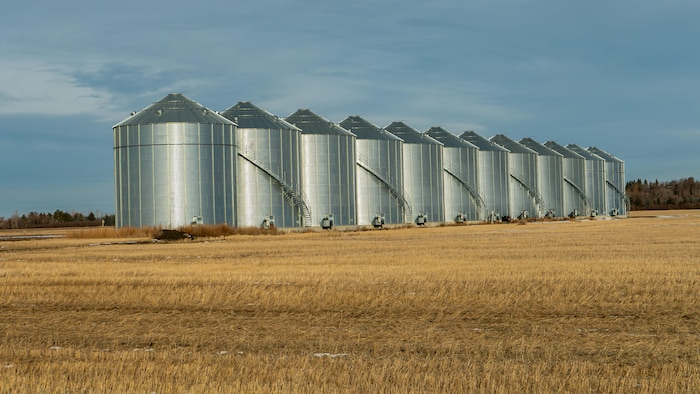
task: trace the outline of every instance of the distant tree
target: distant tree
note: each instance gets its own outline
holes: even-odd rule
[[[652,182],[645,180],[638,179],[627,183],[626,188],[626,192],[630,200],[632,210],[645,209],[696,209],[700,208],[700,182],[696,181],[693,177],[665,182],[660,182],[656,180]]]
[[[17,211],[15,211],[15,212],[10,219],[10,229],[18,229],[20,224],[20,217]]]
[[[114,226],[115,224],[115,215],[104,215],[102,218],[103,221],[104,219],[104,225],[107,226]]]
[[[54,220],[57,222],[71,222],[74,220],[73,215],[69,214],[71,213],[64,212],[60,210],[56,210],[53,215]]]

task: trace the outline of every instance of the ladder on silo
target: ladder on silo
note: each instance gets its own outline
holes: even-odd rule
[[[269,176],[282,188],[285,199],[299,209],[303,218],[303,223],[300,224],[307,227],[311,225],[311,211],[307,202],[308,200],[302,192],[297,191],[287,182],[285,173],[280,174],[272,169],[270,161],[249,146],[245,146],[237,145],[237,151],[238,155],[252,164],[261,170]]]
[[[444,171],[451,176],[456,179],[467,192],[470,198],[476,206],[480,216],[485,216],[485,211],[486,205],[484,200],[477,188],[468,181],[468,177],[463,177],[459,171],[454,170],[449,164],[444,167]]]
[[[579,186],[574,182],[566,177],[563,177],[564,181],[570,185],[571,185],[573,189],[577,192],[584,202],[584,212],[587,212],[589,208],[590,204],[589,200],[587,196],[580,186]]]
[[[358,165],[369,173],[382,183],[388,190],[390,194],[398,203],[404,212],[404,222],[408,223],[412,222],[412,209],[405,192],[400,190],[388,180],[372,168],[378,168],[378,166],[370,166],[371,160],[362,154],[358,154],[357,163]]]
[[[541,217],[544,209],[546,208],[544,200],[535,187],[532,186],[524,177],[519,174],[515,172],[511,172],[510,176],[523,186],[531,197],[532,197],[535,203],[537,212],[537,217]]]

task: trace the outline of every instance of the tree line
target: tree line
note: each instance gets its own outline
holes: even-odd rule
[[[656,180],[653,182],[639,179],[627,182],[626,187],[626,194],[629,199],[631,210],[648,210],[671,209],[700,209],[700,183],[692,177],[682,179],[665,182],[660,182]]]
[[[115,216],[106,214],[101,215],[90,212],[86,215],[79,212],[65,212],[57,209],[54,213],[45,213],[31,212],[27,214],[20,214],[16,212],[10,218],[0,217],[0,229],[19,229],[42,228],[73,227],[113,226],[115,222]]]

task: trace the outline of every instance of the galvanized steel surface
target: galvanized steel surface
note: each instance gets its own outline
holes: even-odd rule
[[[490,141],[495,143],[503,147],[509,151],[510,199],[510,216],[522,218],[538,218],[543,216],[545,212],[545,204],[538,189],[537,153],[528,148],[501,134],[492,137]]]
[[[509,152],[505,149],[495,144],[478,134],[472,131],[466,131],[458,136],[479,148],[478,155],[478,175],[479,189],[486,203],[486,210],[489,215],[492,213],[498,217],[509,215],[510,210],[509,193],[510,180],[509,169]]]
[[[300,128],[302,133],[302,179],[303,191],[310,204],[311,215],[310,226],[320,226],[325,216],[332,214],[334,225],[356,225],[356,168],[355,135],[350,132],[309,110],[301,109],[286,118],[288,122]]]
[[[589,208],[587,214],[595,213],[596,214],[606,214],[608,210],[606,198],[606,187],[605,160],[589,151],[580,147],[575,144],[567,144],[566,148],[584,157],[585,161],[586,184],[585,189],[589,204]]]
[[[586,169],[584,157],[564,147],[553,141],[547,141],[544,145],[562,155],[563,159],[562,165],[564,185],[563,193],[564,203],[564,214],[568,216],[573,216],[586,215],[589,210],[589,203],[585,188],[586,184]]]
[[[426,215],[429,222],[440,222],[444,221],[443,151],[443,144],[426,135],[425,135],[401,122],[394,122],[383,129],[404,140],[403,149],[403,161],[404,187],[412,206],[411,221],[416,222],[421,215]]]
[[[261,226],[266,220],[278,227],[298,227],[303,225],[308,207],[301,190],[301,133],[300,129],[278,117],[247,102],[239,102],[222,113],[223,116],[237,123],[238,171],[236,180],[238,193],[237,213],[239,226]]]
[[[386,224],[397,224],[406,222],[406,213],[411,211],[411,207],[403,188],[403,140],[374,125],[358,116],[350,116],[338,124],[356,135],[356,153],[357,167],[356,180],[357,224],[362,225],[371,225],[376,218],[381,216]]]
[[[537,174],[538,182],[537,187],[544,201],[544,215],[551,214],[556,217],[561,217],[567,214],[564,209],[564,201],[563,192],[564,188],[563,169],[563,156],[538,142],[530,138],[524,138],[519,141],[520,144],[536,152],[537,154]]]
[[[624,162],[611,154],[596,147],[590,147],[586,149],[605,160],[606,174],[606,200],[607,214],[612,215],[627,215],[627,198],[625,192],[626,185],[625,180]]]
[[[444,198],[445,220],[449,221],[461,219],[473,221],[485,218],[486,205],[483,197],[479,191],[478,180],[478,147],[439,127],[432,127],[424,133],[443,144],[444,186]]]
[[[180,94],[171,94],[114,126],[115,194],[115,219],[117,227],[162,226],[172,228],[189,224],[194,221],[210,224],[222,224],[237,225],[235,217],[235,188],[236,166],[235,124]]]

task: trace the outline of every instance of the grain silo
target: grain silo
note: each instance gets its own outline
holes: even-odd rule
[[[446,221],[454,220],[458,222],[479,220],[484,218],[486,206],[484,199],[479,191],[478,180],[478,147],[462,139],[440,127],[432,127],[424,133],[443,144],[444,207]]]
[[[278,227],[298,227],[310,219],[308,204],[301,191],[301,130],[278,117],[247,102],[239,102],[222,113],[223,116],[237,124],[236,139],[238,147],[237,180],[237,193],[238,197],[237,216],[239,226],[261,226],[266,227],[273,224]]]
[[[302,189],[310,204],[311,216],[311,226],[320,226],[324,228],[328,228],[334,225],[356,225],[356,170],[355,135],[339,126],[307,109],[300,109],[287,117],[286,121],[300,128],[302,134],[301,153],[302,171]]]
[[[593,153],[574,144],[567,144],[566,148],[584,157],[585,161],[586,184],[585,188],[589,203],[589,208],[586,214],[592,215],[603,214],[607,213],[606,198],[605,160]]]
[[[510,215],[513,217],[524,218],[533,217],[537,218],[542,217],[546,208],[545,204],[538,189],[537,153],[530,149],[525,147],[504,135],[498,133],[489,140],[503,147],[509,151],[510,201]]]
[[[519,143],[537,153],[537,174],[538,182],[537,187],[544,201],[544,205],[545,215],[551,217],[563,217],[566,213],[564,207],[564,194],[563,157],[561,154],[549,148],[530,138],[522,138]]]
[[[407,218],[411,217],[411,207],[403,187],[404,182],[403,171],[403,140],[358,116],[351,116],[340,122],[340,126],[356,135],[356,154],[357,170],[356,181],[357,221],[359,225],[373,225],[380,228],[384,223],[391,224],[405,223]]]
[[[478,175],[479,189],[482,194],[486,204],[487,215],[486,220],[492,221],[499,220],[503,216],[509,215],[509,158],[507,150],[472,131],[465,131],[458,137],[478,147]]]
[[[564,200],[564,214],[571,217],[588,214],[590,204],[585,190],[586,180],[586,173],[585,158],[578,154],[553,141],[547,141],[544,145],[562,155],[563,157],[563,168],[564,190],[563,196]]]
[[[607,214],[612,216],[623,215],[627,215],[627,210],[628,200],[625,191],[626,186],[625,179],[624,162],[618,158],[596,147],[589,147],[587,150],[597,155],[605,160],[606,176],[606,200]]]
[[[402,122],[394,122],[383,129],[404,140],[403,151],[404,188],[412,205],[412,219],[416,224],[421,225],[429,221],[444,222],[444,218],[443,157],[443,145],[434,139],[421,133]]]
[[[236,192],[235,188],[236,158],[235,123],[180,94],[171,94],[127,118],[113,127],[114,137],[116,227],[164,226],[169,229],[195,223],[236,225]]]

